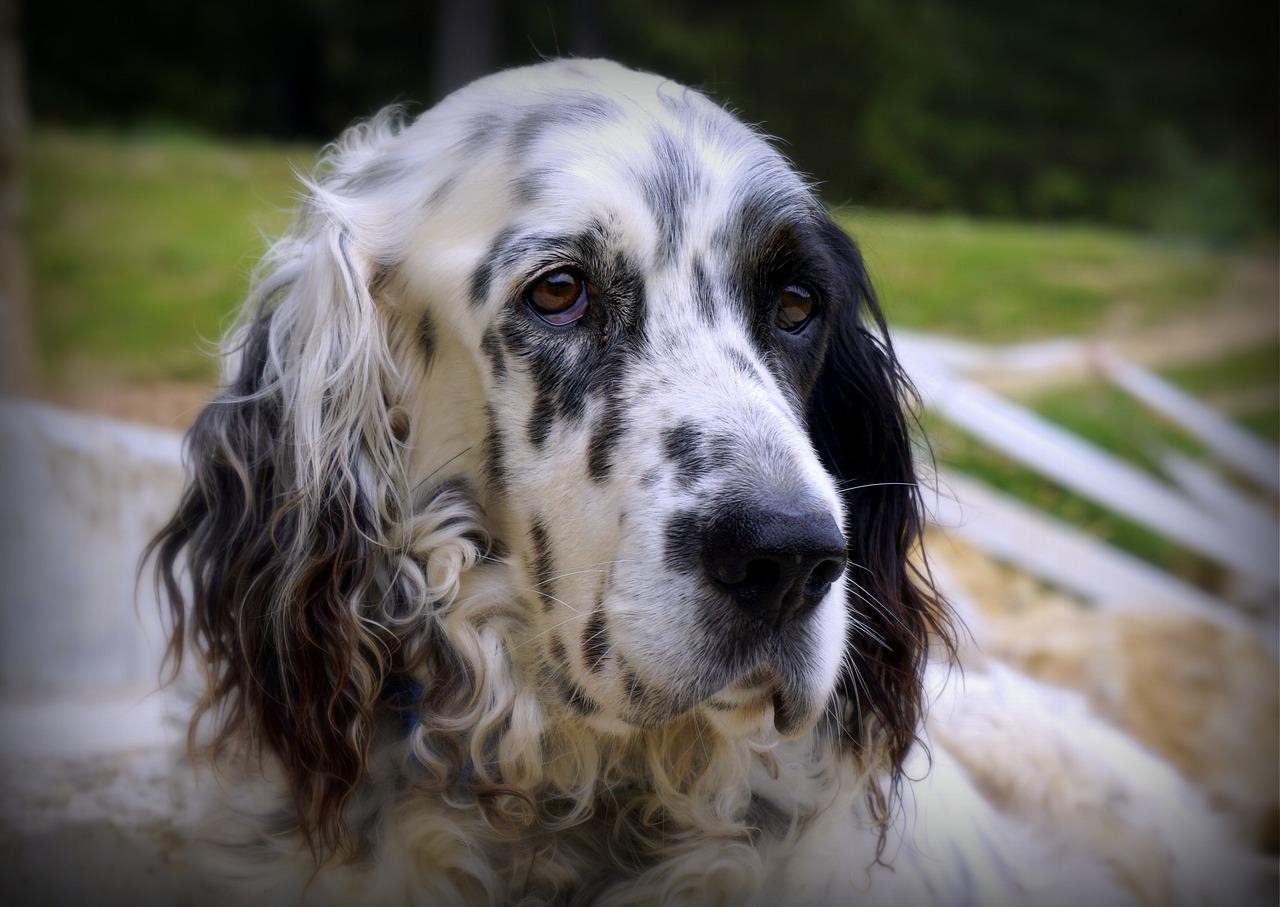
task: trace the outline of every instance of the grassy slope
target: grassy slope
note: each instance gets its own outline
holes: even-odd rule
[[[1230,259],[1197,246],[1148,240],[1134,234],[1097,227],[1064,226],[976,220],[955,216],[928,216],[845,210],[840,219],[860,243],[890,321],[901,326],[995,341],[1096,332],[1121,325],[1146,324],[1184,311],[1214,295],[1222,285]]]
[[[32,148],[29,235],[34,281],[33,309],[38,341],[48,376],[54,380],[184,378],[210,376],[211,366],[201,343],[215,339],[247,287],[249,273],[265,246],[262,234],[278,233],[286,226],[294,192],[289,160],[306,165],[313,152],[276,146],[228,145],[174,135],[127,138],[100,135],[40,134]]]

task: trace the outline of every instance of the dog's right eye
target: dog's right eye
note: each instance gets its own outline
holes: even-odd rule
[[[543,275],[534,282],[526,293],[528,303],[542,319],[553,325],[565,325],[578,320],[586,313],[588,301],[588,287],[581,275],[569,269],[559,269]]]

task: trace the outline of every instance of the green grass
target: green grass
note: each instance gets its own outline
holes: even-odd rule
[[[1166,375],[1170,380],[1193,393],[1208,393],[1231,390],[1255,386],[1273,386],[1280,381],[1280,343],[1269,343],[1255,348],[1241,351],[1223,359],[1168,370]]]
[[[29,243],[33,274],[33,315],[45,375],[54,381],[112,379],[205,378],[213,373],[206,343],[217,339],[229,315],[244,296],[252,267],[266,246],[262,236],[278,233],[286,226],[294,191],[289,162],[309,166],[311,150],[267,145],[226,144],[180,135],[115,135],[38,133],[31,149]]]
[[[1220,291],[1232,259],[1201,246],[1148,239],[1136,234],[1096,227],[1037,225],[1015,222],[984,221],[956,216],[930,216],[855,210],[842,212],[840,220],[860,244],[891,324],[996,342],[1061,334],[1093,333],[1115,325],[1148,324],[1206,301]]]

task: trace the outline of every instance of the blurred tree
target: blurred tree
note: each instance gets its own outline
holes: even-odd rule
[[[32,5],[26,24],[34,112],[40,121],[134,125],[162,122],[233,134],[323,138],[392,99],[431,103],[448,89],[484,71],[556,54],[606,55],[701,86],[783,140],[785,151],[822,182],[829,200],[1043,218],[1084,218],[1200,232],[1226,240],[1277,226],[1280,89],[1276,77],[1280,8],[1272,4],[1222,4],[1208,0],[819,0],[788,4],[766,0],[549,0],[535,5],[509,0],[227,0],[178,4],[163,0],[43,0]]]
[[[436,96],[441,96],[494,70],[498,66],[497,41],[496,0],[439,0],[436,31],[433,43],[434,85]]]
[[[34,339],[32,335],[27,290],[27,273],[22,238],[22,222],[25,209],[23,186],[23,164],[27,131],[21,50],[18,39],[18,0],[0,0],[0,361],[0,389],[10,391],[24,389],[34,381]]]

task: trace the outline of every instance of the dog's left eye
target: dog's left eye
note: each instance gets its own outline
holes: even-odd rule
[[[797,332],[803,328],[813,316],[815,309],[813,296],[807,289],[799,285],[788,285],[779,293],[775,318],[777,326],[788,332]]]
[[[542,319],[553,325],[565,325],[578,320],[586,313],[588,301],[588,284],[579,273],[569,269],[560,269],[543,274],[530,287],[526,294],[528,303]]]

